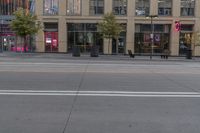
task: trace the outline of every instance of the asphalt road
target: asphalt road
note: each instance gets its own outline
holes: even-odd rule
[[[0,61],[0,133],[123,133],[200,133],[200,62],[156,61],[130,61],[112,60],[108,61],[91,59],[86,60],[32,59],[4,59]]]

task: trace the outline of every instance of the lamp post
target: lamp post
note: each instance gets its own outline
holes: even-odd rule
[[[158,18],[158,16],[156,15],[149,15],[145,17],[148,19],[150,18],[151,22],[151,36],[150,34],[151,42],[151,50],[150,59],[152,59],[153,53],[154,37],[154,29],[153,18]]]

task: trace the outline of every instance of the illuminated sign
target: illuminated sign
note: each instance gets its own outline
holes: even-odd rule
[[[180,31],[181,29],[181,25],[179,21],[175,21],[175,29],[176,31]]]

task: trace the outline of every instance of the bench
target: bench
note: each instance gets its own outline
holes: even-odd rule
[[[135,56],[130,49],[129,51],[128,49],[128,53],[131,58],[134,58]]]

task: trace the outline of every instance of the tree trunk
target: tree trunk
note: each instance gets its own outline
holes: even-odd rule
[[[118,46],[119,42],[119,38],[117,36],[116,41],[116,54],[118,54],[118,48],[119,44]]]
[[[22,41],[22,37],[20,37],[20,44],[21,45],[20,48],[21,46],[20,51],[22,53],[23,42]]]
[[[111,38],[109,38],[108,49],[108,54],[110,54],[110,46]]]
[[[27,41],[27,36],[24,36],[24,52],[26,53]]]

